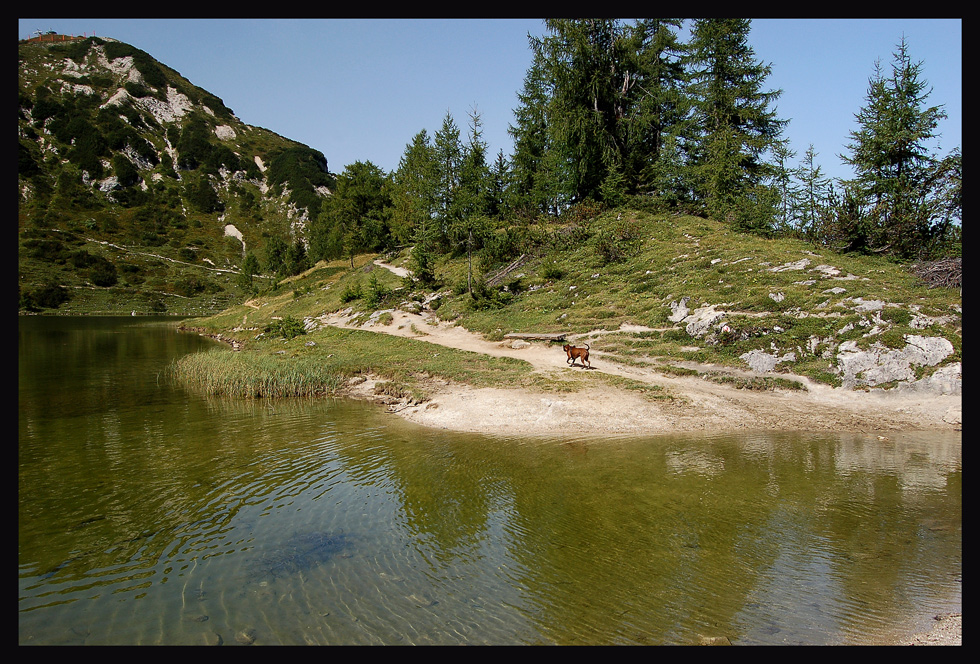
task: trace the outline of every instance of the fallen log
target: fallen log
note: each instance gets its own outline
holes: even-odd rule
[[[565,341],[567,336],[563,333],[509,333],[504,335],[504,338],[509,339],[537,340],[538,341]]]

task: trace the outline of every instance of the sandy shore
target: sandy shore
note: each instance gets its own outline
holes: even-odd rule
[[[587,336],[592,346],[592,371],[618,375],[661,389],[671,399],[650,399],[634,391],[599,385],[573,392],[530,391],[505,387],[481,388],[435,381],[427,386],[431,398],[423,404],[389,403],[390,411],[424,426],[457,431],[511,435],[655,434],[688,431],[777,430],[870,432],[887,436],[888,431],[932,431],[961,429],[962,396],[914,391],[860,391],[839,389],[807,381],[807,390],[760,391],[740,389],[694,377],[674,377],[659,373],[653,365],[627,366],[603,360],[600,332]],[[569,366],[560,347],[542,342],[490,342],[464,329],[421,315],[395,311],[390,324],[375,323],[361,329],[414,338],[457,349],[525,360],[545,376],[588,370]],[[345,327],[359,327],[341,313],[321,318],[321,324]],[[370,380],[352,387],[352,396],[372,397],[374,383]]]
[[[962,613],[955,613],[935,617],[937,622],[934,628],[927,633],[915,636],[910,640],[901,645],[962,645]]]

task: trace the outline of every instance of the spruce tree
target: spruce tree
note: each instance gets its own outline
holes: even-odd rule
[[[938,162],[929,151],[928,144],[935,137],[938,124],[946,115],[941,106],[925,106],[930,92],[921,77],[922,63],[911,62],[907,43],[903,37],[894,55],[890,74],[885,74],[879,61],[870,80],[865,104],[856,115],[858,128],[851,132],[847,155],[840,155],[844,162],[854,167],[855,178],[845,183],[868,217],[867,224],[874,230],[868,250],[893,253],[906,258],[916,257],[934,240],[937,229],[931,221],[932,176]]]
[[[634,139],[628,154],[632,164],[628,170],[636,175],[633,192],[653,197],[672,206],[686,198],[686,191],[679,177],[684,148],[690,141],[690,102],[686,92],[688,77],[685,65],[687,47],[679,41],[677,33],[682,25],[682,19],[660,18],[656,19],[641,19],[636,26],[636,39],[637,77],[634,85],[638,93],[631,132]]]
[[[260,269],[258,261],[252,252],[248,252],[243,260],[240,270],[238,281],[240,288],[248,294],[254,294],[256,291],[253,278],[255,274],[258,274]]]
[[[437,216],[440,222],[439,230],[441,239],[446,239],[450,225],[454,222],[459,212],[456,203],[458,192],[463,151],[460,139],[460,132],[451,114],[447,112],[440,129],[436,132],[434,142],[434,153],[438,184],[436,188]]]
[[[814,239],[817,232],[822,209],[826,207],[829,197],[831,180],[823,175],[821,168],[816,162],[817,155],[811,143],[795,173],[795,178],[800,184],[796,211],[794,216],[797,233],[806,238]]]
[[[458,191],[454,201],[455,213],[451,215],[450,242],[454,249],[465,248],[468,261],[467,286],[471,296],[473,292],[472,257],[473,252],[482,242],[482,235],[486,230],[486,215],[488,208],[488,193],[490,172],[486,162],[486,144],[482,138],[482,121],[478,112],[475,110],[470,113],[470,132],[468,142],[464,148],[460,167]]]
[[[288,246],[284,239],[279,235],[273,235],[269,240],[265,248],[266,259],[265,264],[266,271],[273,274],[281,275],[285,272],[286,256]]]
[[[387,222],[390,213],[391,201],[383,170],[369,161],[363,162],[358,161],[347,166],[337,178],[333,194],[322,203],[320,215],[310,224],[310,253],[313,260],[338,258],[342,255],[350,258],[353,268],[353,258],[357,253],[382,250],[391,243]]]
[[[681,19],[645,19],[629,22],[618,19],[547,19],[548,36],[529,39],[533,57],[515,113],[518,123],[510,129],[515,141],[511,190],[515,207],[553,213],[570,204],[589,199],[615,205],[631,195],[656,193],[665,185],[671,189],[670,198],[678,198],[676,177],[677,151],[686,112],[684,93],[683,47],[676,38]],[[658,163],[663,147],[669,161]]]
[[[560,205],[557,187],[557,171],[548,156],[551,152],[548,131],[548,104],[551,94],[545,71],[542,40],[529,36],[529,44],[532,51],[532,63],[525,76],[523,87],[518,94],[519,106],[514,110],[516,123],[509,126],[508,131],[514,142],[514,148],[509,175],[508,206],[526,217],[557,212]]]
[[[776,145],[785,121],[779,120],[770,105],[778,98],[780,91],[763,91],[764,82],[771,72],[771,66],[757,61],[748,41],[750,19],[694,19],[692,33],[690,63],[692,79],[690,90],[695,109],[695,123],[699,130],[692,162],[693,184],[698,197],[711,215],[721,219],[731,219],[744,230],[769,231],[772,223],[771,192],[767,190],[766,181],[772,174],[772,166],[765,161],[766,153]]]

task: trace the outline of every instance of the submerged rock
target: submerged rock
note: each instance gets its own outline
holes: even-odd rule
[[[252,574],[262,577],[281,578],[316,567],[328,561],[350,547],[351,543],[350,537],[342,533],[315,532],[304,533],[291,537],[273,552],[258,559],[249,566]]]

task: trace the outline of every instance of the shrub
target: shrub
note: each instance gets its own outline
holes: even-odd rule
[[[359,283],[352,284],[348,283],[345,288],[340,297],[341,301],[345,304],[358,299],[362,298],[362,291]]]
[[[285,149],[278,153],[270,160],[267,175],[270,187],[287,187],[290,192],[290,201],[299,206],[307,209],[311,218],[315,218],[320,213],[321,199],[315,191],[317,187],[334,187],[334,180],[328,172],[326,159],[320,151],[298,146]]]
[[[214,212],[222,212],[224,209],[224,205],[220,199],[206,176],[201,176],[198,180],[188,183],[185,190],[188,201],[197,209],[201,212],[206,214]]]
[[[564,272],[562,268],[556,264],[553,260],[549,259],[542,264],[541,273],[542,278],[549,280],[559,280],[564,276]]]
[[[110,287],[115,285],[118,281],[117,271],[114,265],[107,259],[100,257],[95,257],[94,264],[90,272],[90,278],[93,284],[102,287]]]
[[[898,325],[908,325],[912,319],[912,315],[909,310],[902,308],[886,308],[881,313],[881,318]]]
[[[273,320],[264,330],[267,334],[271,334],[275,336],[290,339],[300,335],[305,335],[306,331],[302,322],[297,320],[291,316],[288,315],[279,320]]]
[[[36,311],[43,308],[57,308],[62,304],[70,300],[72,295],[61,285],[52,282],[43,285],[35,289],[26,291],[21,294],[20,304],[21,308],[32,311]]]
[[[178,294],[187,297],[192,297],[201,293],[207,289],[207,284],[197,276],[191,275],[177,280],[174,284],[174,291]]]
[[[113,170],[118,180],[119,184],[123,187],[129,187],[139,182],[140,178],[137,170],[129,159],[120,153],[113,156],[112,162]]]
[[[640,230],[636,223],[629,220],[619,221],[611,230],[601,230],[595,235],[595,249],[605,263],[624,261],[627,257],[634,255],[640,248],[642,241]]]
[[[372,273],[368,285],[368,293],[365,301],[368,306],[374,308],[378,307],[390,296],[392,292],[390,288],[384,284],[378,279],[376,274]]]

